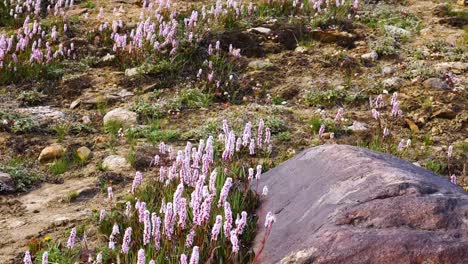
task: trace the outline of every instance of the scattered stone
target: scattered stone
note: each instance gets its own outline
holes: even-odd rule
[[[406,84],[406,80],[402,78],[398,77],[394,77],[383,80],[383,82],[384,88],[389,89],[398,89],[405,85]]]
[[[265,230],[264,223],[266,214],[271,211],[277,217],[258,263],[401,263],[419,263],[422,257],[434,263],[463,263],[468,257],[468,217],[465,213],[468,209],[468,195],[458,186],[432,172],[390,155],[356,147],[341,145],[324,145],[306,150],[279,166],[270,170],[262,176],[257,189],[261,191],[265,185],[273,195],[264,200],[257,212],[259,229],[254,244],[255,253],[261,247]]]
[[[348,128],[349,130],[357,132],[358,131],[364,131],[368,130],[368,129],[365,123],[360,122],[356,121],[353,121],[353,123],[350,127],[349,125]]]
[[[272,30],[268,28],[262,27],[255,27],[257,28],[252,28],[247,31],[252,31],[252,32],[264,35],[270,35],[272,32]]]
[[[79,157],[81,161],[85,161],[89,159],[91,155],[91,150],[85,146],[81,146],[83,147],[78,148],[76,152],[78,157]]]
[[[387,76],[391,75],[395,72],[395,68],[391,66],[384,66],[383,68],[382,66],[381,72],[382,74]]]
[[[86,73],[79,74],[73,73],[75,74],[68,74],[63,77],[61,83],[61,89],[60,93],[64,96],[69,97],[79,96],[82,92],[83,90],[92,86],[92,80],[90,76]]]
[[[426,88],[430,88],[444,90],[450,90],[450,88],[446,82],[441,79],[437,78],[429,78],[423,82],[423,86]]]
[[[357,36],[348,32],[346,32],[335,30],[313,30],[311,33],[311,37],[316,40],[326,43],[335,43],[340,46],[347,47],[354,47],[356,43],[353,43],[357,40]]]
[[[77,99],[73,101],[70,105],[70,109],[74,109],[75,108],[81,103],[81,99]]]
[[[99,188],[95,187],[85,187],[77,191],[77,194],[74,200],[75,201],[84,201],[89,199],[93,197],[99,192]]]
[[[117,108],[112,110],[105,115],[103,119],[105,125],[110,122],[113,121],[120,122],[122,125],[127,126],[132,126],[137,124],[137,114],[134,112],[127,110],[123,108]]]
[[[40,162],[45,162],[61,158],[64,154],[66,150],[62,145],[58,144],[53,144],[43,149],[40,154],[38,160]]]
[[[410,129],[413,133],[418,133],[420,131],[418,126],[413,122],[414,121],[408,118],[405,118],[405,120]]]
[[[273,65],[272,63],[267,60],[254,60],[250,62],[249,61],[248,67],[249,67],[256,70],[267,69],[272,67]]]
[[[86,115],[87,116],[83,116],[82,119],[83,124],[87,125],[91,123],[91,121],[90,117]]]
[[[67,11],[66,14],[67,17],[75,16],[84,14],[89,10],[86,8],[79,8],[77,9],[72,9]]]
[[[402,28],[396,27],[397,26],[388,25],[384,25],[384,30],[392,36],[396,38],[405,37],[409,37],[411,36],[411,32]]]
[[[432,114],[432,118],[441,118],[452,119],[456,117],[457,116],[457,112],[456,112],[452,109],[447,108],[443,108],[436,111]]]
[[[298,46],[297,48],[296,46],[295,52],[300,53],[304,53],[308,51],[307,47],[302,46]]]
[[[452,71],[453,73],[460,74],[465,72],[468,71],[468,63],[462,62],[456,61],[458,62],[445,62],[439,63],[434,65],[434,68],[438,71],[443,73],[448,71]]]
[[[25,115],[29,117],[36,122],[41,126],[45,126],[50,124],[54,124],[64,120],[65,116],[66,115],[62,112],[54,109],[49,106],[36,106],[38,107],[22,108],[17,109],[18,113]]]
[[[362,55],[361,56],[362,61],[366,63],[370,63],[374,62],[378,60],[378,55],[376,51],[371,51],[373,52],[366,53]]]
[[[110,155],[103,160],[102,166],[106,169],[113,172],[120,173],[127,171],[131,169],[131,166],[124,157],[116,155]]]
[[[11,176],[8,174],[0,171],[0,194],[12,192],[16,189],[15,188],[14,182]]]

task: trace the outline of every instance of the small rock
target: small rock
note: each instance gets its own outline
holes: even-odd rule
[[[24,108],[19,108],[17,111],[21,114],[28,116],[40,125],[48,125],[62,120],[65,118],[65,114],[63,112],[54,109],[49,106],[40,106],[36,107]]]
[[[452,71],[454,73],[463,73],[467,71],[468,69],[468,63],[458,61],[456,62],[445,62],[439,63],[435,65],[434,66],[435,69],[440,72]]]
[[[12,177],[8,174],[0,171],[0,194],[3,193],[8,193],[14,191],[15,189],[14,181],[13,181]]]
[[[419,132],[419,128],[411,119],[407,118],[405,118],[405,120],[409,127],[412,132],[415,133]]]
[[[131,169],[131,166],[124,157],[116,155],[110,155],[103,160],[102,166],[106,169],[113,172],[120,173],[124,171],[127,171]]]
[[[78,148],[76,152],[78,157],[79,157],[81,161],[85,161],[89,159],[91,155],[91,150],[85,146],[81,146],[83,147]]]
[[[444,109],[440,109],[436,111],[432,114],[432,118],[441,118],[452,119],[456,117],[457,115],[457,113],[451,109],[445,108]]]
[[[87,12],[89,10],[86,8],[81,8],[77,9],[73,9],[66,12],[66,16],[69,17],[74,16],[81,15]]]
[[[391,36],[396,37],[410,37],[411,33],[411,32],[402,28],[397,27],[390,25],[385,25],[384,27],[385,31],[391,35]]]
[[[348,126],[348,129],[352,131],[364,131],[368,130],[368,129],[365,123],[360,122],[356,121],[353,121],[353,125],[352,126]]]
[[[398,89],[404,85],[405,85],[406,81],[405,79],[397,77],[393,77],[391,78],[385,79],[383,82],[384,88],[389,89]]]
[[[362,61],[367,63],[374,62],[378,60],[378,55],[376,51],[374,51],[361,55],[361,57]]]
[[[308,51],[308,49],[306,47],[302,46],[298,46],[297,48],[296,46],[295,52],[302,53],[304,53]]]
[[[266,69],[272,67],[273,65],[272,63],[266,60],[256,60],[249,62],[248,67],[258,70],[262,69]]]
[[[118,93],[119,98],[120,97],[123,98],[130,97],[134,95],[135,94],[125,89],[124,89],[122,90]]]
[[[86,115],[87,116],[83,116],[82,119],[83,124],[87,125],[91,123],[91,121],[90,117]]]
[[[77,107],[81,102],[81,100],[79,99],[77,99],[73,101],[70,105],[70,109],[73,109]]]
[[[340,31],[336,30],[313,30],[310,35],[313,39],[326,43],[335,43],[340,46],[345,47],[354,47],[355,43],[354,42],[358,39],[357,35],[347,32]]]
[[[272,31],[271,29],[263,27],[255,27],[257,28],[253,28],[247,31],[252,31],[252,32],[264,35],[270,35]]]
[[[393,67],[389,66],[384,66],[383,68],[382,66],[381,72],[383,75],[387,75],[387,76],[392,74],[396,71],[395,70]]]
[[[62,145],[57,144],[53,144],[43,149],[40,154],[38,160],[40,162],[45,162],[60,158],[61,157],[63,156],[66,150],[65,149]]]
[[[431,88],[443,90],[450,90],[450,88],[446,82],[438,78],[429,78],[423,82],[423,86],[426,88]]]
[[[105,125],[110,122],[113,121],[120,122],[122,125],[127,126],[132,126],[137,124],[137,114],[134,112],[127,110],[123,108],[117,108],[112,110],[105,115],[103,119]]]

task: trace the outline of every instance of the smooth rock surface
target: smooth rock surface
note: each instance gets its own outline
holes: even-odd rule
[[[369,63],[370,62],[374,62],[378,60],[378,56],[377,52],[373,51],[372,52],[366,53],[362,55],[361,54],[361,59],[365,62]]]
[[[12,177],[8,174],[0,171],[0,194],[5,193],[11,192],[15,190],[15,186]]]
[[[426,88],[430,88],[444,90],[450,90],[450,88],[446,82],[441,79],[437,78],[429,78],[423,82],[424,87]]]
[[[58,144],[53,144],[43,149],[40,154],[38,160],[40,162],[45,162],[60,158],[63,156],[66,150],[65,149],[62,145]]]
[[[121,156],[115,155],[110,155],[103,160],[102,166],[106,169],[113,172],[120,173],[128,170],[131,169],[131,166],[125,158]]]
[[[117,108],[110,111],[104,116],[103,120],[105,125],[109,122],[114,121],[119,122],[123,125],[128,126],[132,126],[137,124],[137,114],[134,112],[127,110],[123,108]]]
[[[459,187],[425,169],[416,166],[408,162],[389,155],[346,145],[324,145],[309,149],[262,175],[258,190],[268,185],[269,193],[258,211],[259,223],[259,232],[255,240],[254,248],[258,253],[264,234],[264,221],[268,211],[275,213],[277,219],[260,259],[260,263],[375,263],[383,264],[398,263],[465,263],[468,258],[468,194]]]
[[[85,146],[82,146],[76,150],[77,155],[80,159],[81,161],[85,161],[89,159],[91,155],[91,150]]]

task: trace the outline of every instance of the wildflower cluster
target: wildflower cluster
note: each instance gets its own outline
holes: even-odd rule
[[[11,18],[16,24],[21,25],[14,34],[4,33],[0,34],[0,83],[7,83],[15,80],[14,76],[21,77],[38,78],[49,65],[64,59],[76,59],[76,51],[73,42],[64,43],[66,32],[70,29],[66,22],[64,10],[73,6],[73,0],[64,2],[66,1],[61,0],[52,5],[44,6],[40,0],[20,1],[16,2],[11,0],[0,3],[5,9],[11,8],[6,16]],[[41,25],[42,17],[47,17],[48,15],[56,17],[56,24],[49,26]]]
[[[249,248],[254,233],[257,220],[253,214],[259,199],[258,195],[251,189],[254,180],[258,180],[267,163],[258,164],[259,160],[267,158],[271,149],[270,132],[261,119],[255,131],[251,122],[246,123],[242,134],[237,134],[224,119],[221,133],[216,137],[210,136],[205,140],[200,140],[198,147],[187,141],[185,148],[179,150],[162,142],[153,160],[150,174],[136,173],[126,202],[115,205],[110,203],[108,208],[102,209],[98,214],[99,230],[106,236],[105,247],[90,258],[94,261],[134,263],[204,263],[209,260],[238,261],[242,263],[253,260],[254,255]],[[71,231],[67,244],[68,251],[78,246],[76,228]],[[109,199],[114,199],[113,192],[109,187],[108,192]],[[270,213],[267,218],[267,222],[272,223],[274,216]]]

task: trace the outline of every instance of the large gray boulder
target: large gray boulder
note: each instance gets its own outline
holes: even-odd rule
[[[468,263],[468,195],[460,188],[447,180],[411,163],[389,155],[346,145],[324,145],[309,149],[262,175],[258,188],[261,191],[266,184],[270,192],[258,211],[259,221],[259,232],[255,240],[254,247],[258,253],[264,234],[264,221],[268,211],[275,213],[277,218],[260,258],[260,263],[459,263]]]

